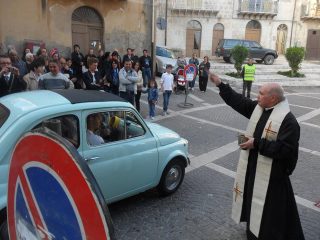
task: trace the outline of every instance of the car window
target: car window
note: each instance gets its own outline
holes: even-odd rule
[[[88,145],[95,146],[132,138],[144,135],[145,134],[145,130],[143,126],[133,112],[127,111],[107,111],[103,112],[99,112],[93,113],[88,115],[86,120],[87,124],[86,136]]]
[[[32,129],[35,129],[41,127],[45,127],[53,131],[59,135],[61,136],[72,144],[77,148],[80,146],[79,121],[77,116],[69,114],[70,115],[65,115],[48,119],[43,121],[35,127]]]
[[[244,41],[243,44],[244,47],[249,48],[250,46],[250,42]]]
[[[225,40],[225,45],[224,43],[225,47],[233,47],[237,45],[240,45],[240,41],[239,40],[229,39],[230,40]]]
[[[124,126],[125,120],[125,111],[106,111],[104,112],[99,112],[93,113],[88,115],[86,119],[86,136],[88,145],[95,146],[108,143],[117,141],[124,140],[126,135],[125,132],[126,130]]]
[[[156,47],[156,54],[157,56],[166,57],[167,54],[165,49],[160,47]]]
[[[259,43],[255,42],[251,42],[250,44],[252,48],[261,48],[261,45]]]
[[[10,112],[4,105],[0,104],[0,129],[2,126],[8,118],[10,114]]]
[[[142,125],[140,121],[137,118],[134,113],[130,112],[126,112],[126,128],[127,138],[132,138],[144,135],[145,134],[145,130]]]
[[[168,58],[175,58],[175,55],[173,51],[169,49],[166,49],[166,54]]]

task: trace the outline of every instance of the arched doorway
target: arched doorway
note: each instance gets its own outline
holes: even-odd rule
[[[72,41],[73,45],[78,44],[82,50],[80,51],[87,55],[89,48],[93,48],[96,55],[98,51],[103,47],[103,22],[102,18],[98,12],[92,8],[88,7],[79,7],[73,12],[72,17]]]
[[[224,38],[224,25],[220,23],[216,23],[218,24],[215,24],[213,30],[212,47],[212,55],[215,55],[215,51],[217,47],[220,40]]]
[[[187,25],[186,38],[186,56],[191,57],[193,53],[196,53],[198,57],[199,55],[200,57],[201,45],[201,35],[202,29],[201,25],[198,21],[192,20],[190,21],[189,21]]]
[[[260,43],[261,33],[261,25],[258,21],[254,20],[252,20],[248,22],[246,27],[245,38],[247,40],[252,40],[257,42]]]
[[[284,54],[286,49],[286,45],[287,39],[288,29],[287,25],[283,24],[282,24],[278,26],[277,31],[276,51],[280,54]]]

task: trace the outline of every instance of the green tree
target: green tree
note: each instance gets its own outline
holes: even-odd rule
[[[242,69],[242,65],[245,60],[248,56],[248,50],[247,48],[243,46],[237,45],[231,51],[231,57],[233,58],[234,62],[234,66],[237,72],[237,74],[239,77]]]
[[[285,55],[291,69],[291,75],[293,76],[297,74],[299,69],[301,68],[301,62],[303,61],[305,54],[305,49],[302,47],[295,47],[297,46],[293,47],[287,48]]]

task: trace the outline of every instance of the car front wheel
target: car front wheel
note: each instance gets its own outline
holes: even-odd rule
[[[9,240],[8,228],[7,221],[6,221],[2,223],[0,227],[0,239],[3,240]]]
[[[264,63],[267,65],[272,65],[274,63],[274,59],[275,59],[273,55],[267,55],[264,59]]]
[[[160,182],[157,188],[161,196],[166,196],[171,194],[175,192],[180,186],[184,178],[185,172],[185,166],[183,160],[179,159],[173,159],[166,167],[163,172],[162,175]]]

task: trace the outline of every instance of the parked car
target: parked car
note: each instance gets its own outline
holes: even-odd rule
[[[65,90],[49,91],[43,90],[19,93],[13,94],[0,98],[0,228],[2,232],[6,230],[7,183],[10,158],[14,147],[19,138],[27,132],[40,127],[45,127],[53,130],[72,144],[87,163],[98,183],[107,203],[114,202],[156,187],[162,195],[168,195],[176,191],[183,181],[186,168],[190,162],[188,156],[188,140],[181,138],[178,134],[171,130],[154,123],[146,122],[131,104],[119,97],[105,92],[73,89],[75,90]],[[90,131],[90,119],[92,115],[99,116],[99,131]],[[93,133],[103,138],[103,142],[96,143],[89,140]]]
[[[254,59],[257,63],[261,63],[263,62],[267,65],[271,65],[275,62],[274,61],[278,56],[277,52],[275,50],[263,48],[260,44],[254,41],[249,40],[231,39],[221,39],[216,49],[215,54],[218,58],[222,56],[225,62],[229,62],[234,63],[234,60],[231,54],[231,52],[232,48],[238,45],[248,48],[249,52],[249,56]]]
[[[177,64],[177,60],[175,56],[173,51],[166,47],[160,46],[156,46],[156,73],[159,75],[165,72],[166,70],[166,65],[171,64],[173,67],[173,73],[175,73],[178,67]]]

